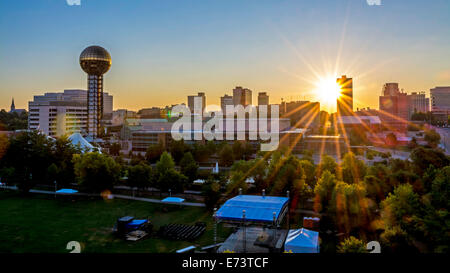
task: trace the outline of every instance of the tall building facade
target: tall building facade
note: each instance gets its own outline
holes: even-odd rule
[[[444,121],[446,122],[450,113],[450,86],[446,86],[448,87],[437,87],[430,89],[431,103],[431,110],[434,116],[436,116],[439,120]]]
[[[258,105],[269,105],[269,97],[266,92],[259,92],[258,95]]]
[[[241,105],[245,107],[249,105],[252,105],[252,92],[250,89],[239,87],[241,86],[237,86],[234,90],[233,88],[233,103],[236,107],[236,105]]]
[[[95,138],[102,134],[103,130],[102,120],[103,118],[104,103],[103,98],[103,75],[111,68],[111,56],[105,49],[99,46],[89,46],[81,54],[79,60],[81,68],[88,74],[87,108],[87,123],[86,125],[87,135]]]
[[[226,94],[220,98],[221,108],[222,111],[225,115],[226,111],[226,106],[229,105],[234,105],[233,98],[234,97]]]
[[[409,106],[409,119],[411,119],[412,115],[417,112],[419,112],[426,113],[430,111],[430,105],[429,98],[426,98],[425,92],[413,92],[410,94],[406,96],[408,96]]]
[[[64,92],[54,93],[46,93],[41,96],[34,96],[34,99],[28,103],[29,112],[28,123],[28,129],[33,130],[40,130],[45,134],[52,137],[58,137],[67,134],[78,132],[83,134],[87,134],[87,102],[88,92],[85,90],[64,90]],[[104,116],[112,116],[113,97],[104,91],[103,96],[104,106]]]
[[[340,86],[341,92],[340,96],[337,100],[337,111],[338,115],[343,116],[349,116],[353,115],[353,79],[351,78],[347,78],[344,74],[342,77],[337,79],[336,83]]]
[[[206,107],[206,97],[204,92],[200,92],[196,95],[188,96],[188,106],[191,112],[194,112],[194,108],[195,108],[194,104],[195,98],[199,98],[201,99],[202,111],[203,113]]]

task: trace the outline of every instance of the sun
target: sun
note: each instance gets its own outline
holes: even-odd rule
[[[320,100],[320,102],[325,104],[327,105],[331,105],[336,104],[337,98],[338,100],[341,95],[341,89],[339,85],[336,81],[336,77],[325,77],[327,78],[323,78],[319,79],[315,85],[316,87],[314,90],[314,92]]]

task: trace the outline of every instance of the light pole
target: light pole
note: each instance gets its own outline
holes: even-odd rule
[[[56,199],[57,186],[57,182],[55,179],[54,183],[55,187],[55,191],[54,198]]]

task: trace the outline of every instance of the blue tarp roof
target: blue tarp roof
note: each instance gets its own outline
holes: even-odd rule
[[[71,194],[79,192],[77,190],[69,189],[61,189],[57,191],[56,192],[56,193]]]
[[[285,242],[285,251],[295,253],[319,253],[319,233],[315,231],[309,230],[304,228],[300,228],[302,229],[290,230]]]
[[[127,228],[134,229],[138,228],[139,226],[149,221],[145,220],[147,219],[143,219],[139,220],[133,220],[125,225]]]
[[[185,199],[176,197],[168,197],[160,201],[164,202],[177,203],[181,203],[185,201]]]
[[[246,221],[261,222],[273,222],[273,215],[274,211],[277,220],[283,208],[287,203],[289,199],[286,197],[264,196],[245,195],[239,195],[226,201],[216,213],[216,218],[223,220],[238,221],[242,220],[243,212],[245,209]]]

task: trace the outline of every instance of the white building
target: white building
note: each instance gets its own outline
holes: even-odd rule
[[[431,103],[431,110],[433,114],[433,115],[440,116],[446,120],[448,114],[449,116],[450,112],[450,86],[446,86],[448,87],[436,87],[432,89],[430,89]]]
[[[46,93],[41,96],[34,96],[34,100],[29,102],[29,110],[28,129],[33,130],[38,130],[51,137],[58,137],[66,134],[83,133],[86,131],[87,110],[87,90],[64,90],[64,92],[54,93]],[[104,117],[112,117],[113,97],[106,93],[103,94],[104,103]]]

